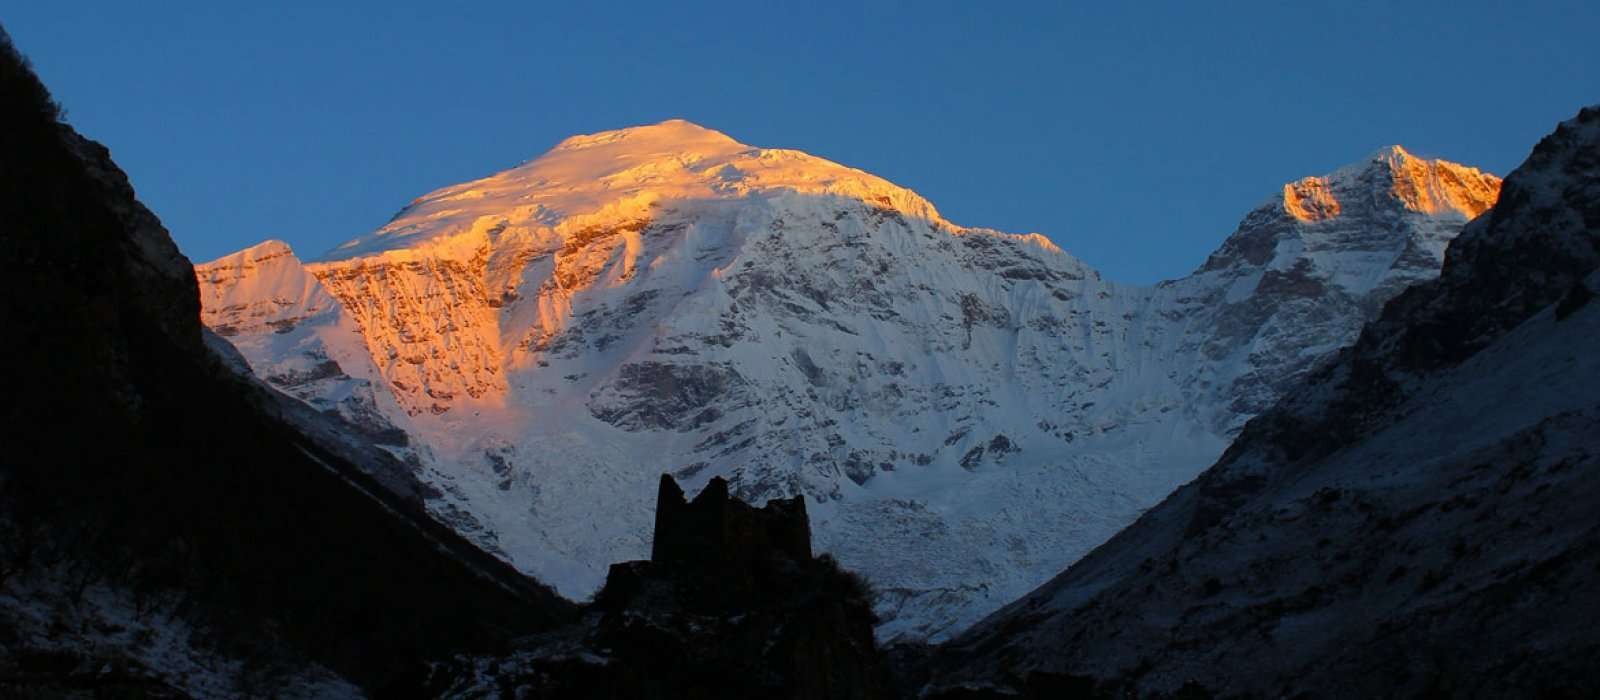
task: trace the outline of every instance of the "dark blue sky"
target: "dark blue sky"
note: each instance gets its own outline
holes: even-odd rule
[[[522,2],[304,4],[21,2],[0,9],[0,18],[82,131],[106,144],[188,255],[200,262],[269,237],[286,239],[307,259],[380,225],[406,202],[436,187],[486,175],[537,155],[565,136],[682,117],[755,145],[796,148],[870,171],[921,192],[957,223],[1044,234],[1115,279],[1137,283],[1178,276],[1197,266],[1246,211],[1295,177],[1323,173],[1389,143],[1505,174],[1559,121],[1600,98],[1600,3],[1226,3],[866,3],[615,4]]]

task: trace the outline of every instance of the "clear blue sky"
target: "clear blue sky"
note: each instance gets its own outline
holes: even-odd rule
[[[1247,211],[1289,180],[1334,169],[1390,142],[1505,174],[1559,121],[1600,98],[1600,6],[1592,0],[1566,3],[976,3],[552,3],[482,1],[470,3],[248,3],[10,2],[0,7],[0,18],[82,131],[107,145],[187,254],[199,262],[270,237],[285,239],[308,259],[380,225],[408,201],[436,187],[486,175],[537,155],[565,136],[682,117],[755,145],[796,148],[870,171],[921,192],[957,223],[1044,234],[1115,279],[1140,283],[1178,276],[1197,266]]]

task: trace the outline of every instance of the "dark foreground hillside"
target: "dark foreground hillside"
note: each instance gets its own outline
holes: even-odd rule
[[[308,673],[328,681],[306,692],[343,687],[340,676],[371,692],[420,682],[423,660],[466,650],[494,651],[510,639],[570,619],[572,606],[427,518],[415,500],[396,496],[341,455],[286,423],[280,397],[232,373],[205,344],[193,271],[155,217],[141,205],[105,149],[62,124],[46,90],[0,32],[0,263],[0,484],[0,696],[53,695],[127,687],[141,694],[194,693],[226,695],[288,686]]]
[[[462,655],[435,668],[428,690],[441,696],[633,700],[768,698],[776,700],[877,700],[891,697],[887,666],[874,641],[870,592],[861,578],[840,569],[829,556],[813,557],[805,498],[775,499],[758,509],[730,496],[727,482],[715,477],[691,502],[670,476],[662,475],[651,560],[613,564],[606,583],[578,624],[520,641],[511,655]]]
[[[1252,421],[1217,464],[1066,572],[941,649],[927,672],[934,697],[975,697],[1017,693],[1048,698],[1067,688],[1082,694],[1199,697],[1594,697],[1600,693],[1600,595],[1600,357],[1594,352],[1600,326],[1600,108],[1588,108],[1540,142],[1523,165],[1506,178],[1497,207],[1472,222],[1449,248],[1442,277],[1402,292],[1358,338],[1271,411]]]

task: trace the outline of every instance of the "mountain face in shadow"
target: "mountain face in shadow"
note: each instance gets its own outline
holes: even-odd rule
[[[1250,422],[1218,463],[1056,579],[994,615],[935,654],[931,696],[966,697],[1011,693],[1043,698],[1066,686],[1086,695],[1297,697],[1435,696],[1491,697],[1584,697],[1600,689],[1594,658],[1600,653],[1600,600],[1592,594],[1600,571],[1600,527],[1592,510],[1600,495],[1600,360],[1592,350],[1600,326],[1600,177],[1600,108],[1590,107],[1557,128],[1505,182],[1499,204],[1467,226],[1449,248],[1441,278],[1411,287],[1389,303],[1353,344],[1319,368],[1272,410]]]
[[[427,659],[462,650],[494,650],[513,636],[545,629],[570,618],[573,607],[426,516],[403,467],[337,441],[337,423],[313,430],[294,424],[312,412],[230,369],[226,346],[203,332],[194,273],[153,214],[143,207],[105,149],[62,124],[47,91],[0,33],[0,257],[11,269],[0,281],[0,388],[0,603],[0,694],[60,693],[121,683],[150,692],[227,695],[304,683],[309,694],[407,687]]]

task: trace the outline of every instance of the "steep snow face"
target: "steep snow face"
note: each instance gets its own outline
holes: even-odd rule
[[[794,151],[753,148],[692,124],[676,121],[569,139],[544,156],[501,174],[423,196],[382,229],[304,267],[339,304],[337,314],[297,319],[286,334],[325,334],[341,323],[355,329],[367,351],[344,371],[372,379],[378,410],[409,435],[441,495],[434,509],[453,523],[482,523],[475,536],[568,595],[582,598],[599,585],[609,564],[648,553],[651,500],[659,473],[671,472],[692,489],[723,475],[743,500],[807,495],[818,547],[868,575],[881,591],[882,634],[940,638],[1027,590],[1102,541],[1214,459],[1240,424],[1322,354],[1346,342],[1374,308],[1410,281],[1437,274],[1440,249],[1499,183],[1492,176],[1391,150],[1325,178],[1320,194],[1278,198],[1252,213],[1218,253],[1191,277],[1147,288],[1113,284],[1039,235],[1021,236],[953,225],[917,194],[862,172]],[[258,372],[269,377],[286,356],[261,325],[231,337]],[[1431,210],[1396,194],[1428,191]],[[1299,215],[1319,196],[1322,215]]]
[[[375,365],[360,326],[316,276],[306,269],[285,243],[269,241],[194,267],[201,296],[203,324],[229,340],[247,360],[255,373],[270,384],[322,411],[335,411],[375,443],[408,460],[416,460],[408,445],[405,415]]]

